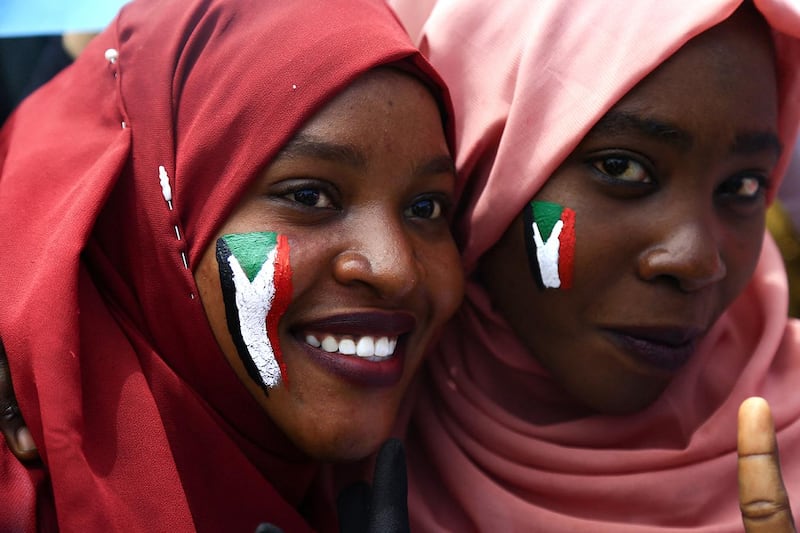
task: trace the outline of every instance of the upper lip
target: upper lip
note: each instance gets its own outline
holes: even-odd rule
[[[417,321],[414,315],[404,311],[361,311],[336,314],[322,318],[304,322],[291,329],[297,330],[318,331],[332,334],[351,335],[375,335],[396,337],[410,332],[416,327]]]

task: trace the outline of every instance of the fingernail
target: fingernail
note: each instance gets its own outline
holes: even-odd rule
[[[26,452],[36,450],[36,446],[29,430],[27,427],[21,427],[16,434],[17,442],[21,450]]]

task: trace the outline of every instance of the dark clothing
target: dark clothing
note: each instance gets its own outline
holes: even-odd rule
[[[15,107],[28,95],[55,75],[72,61],[63,48],[61,35],[12,38],[0,38],[0,124],[4,121]]]

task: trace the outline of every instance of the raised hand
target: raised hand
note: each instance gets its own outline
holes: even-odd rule
[[[346,488],[340,493],[337,503],[341,533],[406,533],[410,531],[407,503],[407,477],[405,456],[402,444],[396,439],[389,439],[381,448],[378,454],[371,488],[367,483],[357,483]]]
[[[6,440],[7,445],[15,456],[23,462],[38,460],[39,454],[32,437],[20,413],[12,386],[11,376],[6,354],[2,341],[0,341],[0,429]]]
[[[790,507],[789,498],[783,483],[773,419],[767,402],[763,398],[753,397],[746,400],[740,405],[738,420],[738,477],[740,506],[746,533],[790,533],[796,531]]]

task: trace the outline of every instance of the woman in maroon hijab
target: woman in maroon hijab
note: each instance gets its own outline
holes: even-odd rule
[[[41,456],[41,465],[21,466],[4,447],[0,456],[0,530],[250,531],[266,520],[288,531],[336,528],[319,472],[320,461],[347,462],[370,456],[389,435],[397,406],[431,336],[455,309],[462,293],[457,256],[448,228],[448,209],[456,193],[453,166],[441,116],[449,116],[446,92],[382,1],[363,0],[136,0],[85,50],[76,63],[23,103],[0,134],[0,280],[0,334],[5,344],[19,404]]]

